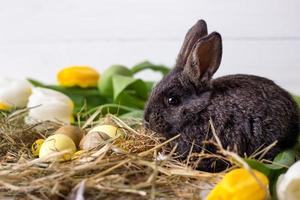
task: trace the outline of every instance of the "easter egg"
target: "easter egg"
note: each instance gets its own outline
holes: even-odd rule
[[[33,143],[31,147],[31,151],[34,156],[39,156],[40,149],[45,140],[43,139],[39,139],[37,140]]]
[[[99,125],[90,130],[86,136],[84,136],[79,145],[80,149],[88,150],[96,147],[100,145],[109,139],[123,138],[125,137],[125,133],[124,132],[121,128],[116,127],[112,125]]]
[[[71,138],[75,144],[76,146],[77,147],[78,147],[81,140],[83,136],[83,130],[78,127],[70,125],[66,125],[64,126],[63,126],[56,131],[55,130],[55,134],[62,134],[67,136]]]
[[[52,135],[45,140],[40,149],[39,156],[40,158],[44,158],[50,155],[51,154],[61,152],[63,151],[67,153],[65,153],[61,156],[54,158],[54,160],[59,160],[61,161],[70,160],[72,156],[76,151],[76,146],[72,139],[66,135],[62,134],[55,134],[53,135]]]
[[[93,132],[97,132],[101,133],[101,135],[105,138],[109,137],[108,138],[108,139],[110,138],[114,139],[120,137],[122,138],[125,137],[125,134],[123,130],[121,130],[123,129],[112,125],[100,125],[98,126],[97,126],[90,130],[89,133]]]
[[[83,137],[79,145],[79,148],[83,150],[89,150],[94,148],[98,146],[102,143],[106,141],[105,140],[101,135],[100,133],[96,132],[90,132],[85,136]]]

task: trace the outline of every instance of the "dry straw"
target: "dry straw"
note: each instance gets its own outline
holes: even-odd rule
[[[126,133],[126,138],[104,143],[96,148],[82,154],[74,160],[65,162],[49,162],[45,159],[34,158],[30,151],[31,144],[38,138],[44,138],[53,133],[60,125],[49,122],[44,122],[31,125],[26,125],[23,120],[27,110],[22,110],[9,114],[2,113],[0,119],[0,199],[66,199],[201,199],[222,177],[223,173],[209,173],[198,171],[194,169],[196,157],[201,158],[216,156],[202,152],[196,154],[191,152],[187,159],[181,162],[176,159],[176,145],[171,148],[169,143],[181,135],[166,141],[158,135],[144,128],[139,120],[122,120],[112,115],[100,118],[95,114],[82,126],[87,130],[96,125],[106,123],[113,124],[123,129]],[[240,165],[238,156],[220,148],[224,155],[223,159],[233,163],[233,167]],[[216,144],[220,145],[218,139]]]

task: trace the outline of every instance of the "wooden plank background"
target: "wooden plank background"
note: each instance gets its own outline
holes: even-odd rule
[[[62,67],[70,65],[90,65],[102,71],[111,64],[120,63],[130,66],[145,59],[158,63],[173,65],[184,36],[186,32],[198,19],[202,18],[206,20],[210,31],[218,30],[223,36],[224,51],[222,64],[216,76],[237,73],[249,73],[267,77],[273,79],[282,86],[295,93],[300,94],[300,80],[299,76],[300,50],[300,0],[253,0],[249,1],[237,0],[187,0],[183,1],[161,0],[50,0],[11,0],[9,1],[0,1],[0,62],[1,76],[17,78],[32,77],[47,82],[55,82],[55,73]],[[156,80],[161,76],[150,72],[145,72],[138,76]]]

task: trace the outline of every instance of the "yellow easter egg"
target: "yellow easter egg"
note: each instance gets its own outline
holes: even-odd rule
[[[125,136],[125,134],[123,130],[121,130],[123,129],[112,125],[100,125],[98,126],[97,126],[90,130],[89,133],[93,132],[97,132],[104,133],[110,138],[115,139],[119,137],[124,138]],[[104,135],[103,135],[104,137],[106,136]]]
[[[76,146],[77,147],[78,147],[81,140],[83,136],[83,130],[78,127],[70,125],[66,125],[61,127],[57,130],[56,130],[54,134],[63,134],[71,138],[75,144]]]
[[[42,158],[49,156],[51,154],[64,151],[65,153],[61,156],[54,158],[54,160],[58,160],[63,161],[70,160],[72,156],[76,151],[76,146],[72,139],[69,137],[63,134],[56,134],[47,138],[43,144],[42,145],[39,153],[39,157]]]
[[[33,143],[31,147],[31,151],[34,156],[39,156],[40,149],[45,140],[43,139],[39,139],[37,140]]]

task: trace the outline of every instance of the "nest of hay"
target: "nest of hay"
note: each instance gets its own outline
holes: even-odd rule
[[[12,113],[1,113],[0,120],[0,199],[12,198],[17,199],[201,199],[222,177],[223,173],[208,173],[195,170],[190,157],[180,163],[176,157],[175,148],[169,147],[169,142],[175,138],[166,141],[160,136],[144,128],[140,120],[123,120],[111,115],[96,120],[95,116],[87,121],[83,127],[87,130],[98,124],[105,123],[110,123],[123,128],[126,132],[126,138],[107,142],[95,148],[80,155],[71,161],[61,162],[48,162],[42,159],[33,157],[30,148],[32,143],[39,138],[44,138],[52,134],[61,125],[51,122],[43,122],[32,125],[26,125],[23,119],[27,112],[23,110]],[[197,156],[206,156],[203,152]]]

